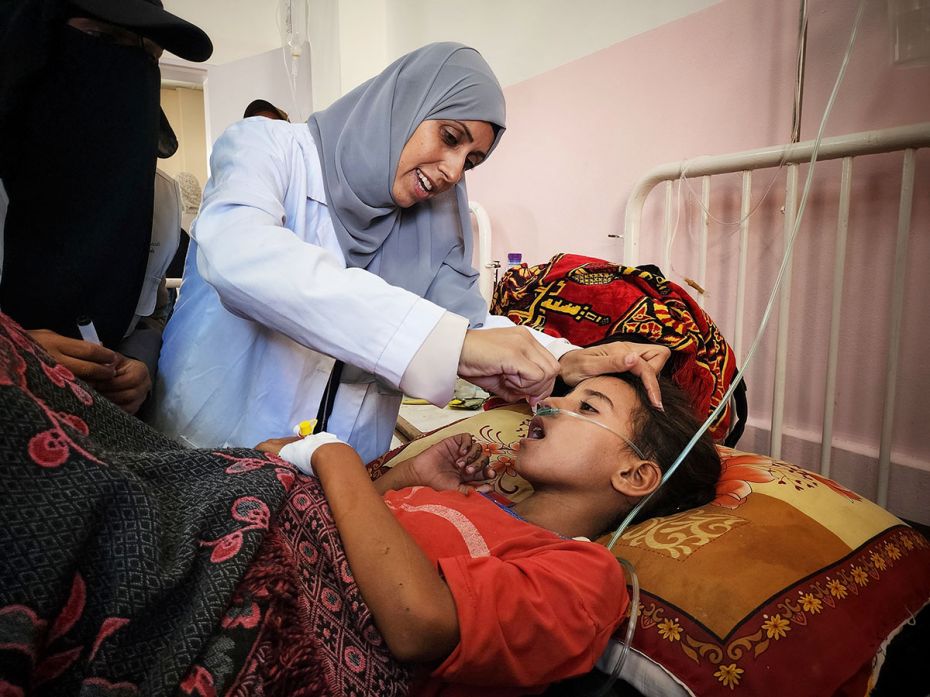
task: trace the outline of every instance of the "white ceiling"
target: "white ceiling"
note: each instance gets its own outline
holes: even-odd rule
[[[202,28],[210,37],[214,45],[214,52],[209,63],[222,64],[261,53],[282,45],[281,35],[277,25],[277,14],[278,0],[163,0],[166,9]]]

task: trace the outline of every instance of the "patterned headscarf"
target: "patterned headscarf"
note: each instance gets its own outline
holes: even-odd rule
[[[419,124],[426,119],[453,119],[486,121],[493,125],[496,135],[488,154],[495,148],[505,127],[505,106],[501,88],[491,69],[477,51],[457,43],[435,43],[403,56],[381,73],[309,118],[308,124],[319,149],[326,194],[334,228],[349,266],[366,268],[393,285],[400,286],[470,320],[471,327],[481,324],[488,308],[475,288],[479,276],[472,266],[471,224],[464,178],[451,190],[407,209],[398,208],[390,195],[401,151]]]
[[[202,191],[198,180],[191,172],[179,172],[176,177],[181,193],[182,209],[182,213],[189,214],[196,214],[199,210],[202,200]]]

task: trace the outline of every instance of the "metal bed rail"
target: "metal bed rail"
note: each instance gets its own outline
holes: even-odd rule
[[[841,159],[842,163],[832,284],[832,299],[821,440],[821,472],[829,477],[832,457],[836,379],[850,203],[850,193],[854,157],[902,151],[902,170],[889,318],[889,346],[885,361],[886,375],[877,475],[877,504],[887,506],[890,476],[891,450],[905,288],[905,274],[911,225],[916,149],[930,147],[930,122],[821,139],[817,161]],[[740,215],[736,288],[736,320],[732,340],[738,362],[743,358],[745,300],[750,223],[752,175],[755,170],[787,165],[785,197],[784,238],[786,244],[794,227],[797,210],[799,166],[810,161],[815,145],[813,140],[785,146],[777,146],[723,155],[698,157],[660,165],[649,172],[634,186],[626,206],[623,239],[623,264],[632,265],[640,263],[639,241],[644,204],[651,192],[661,183],[665,182],[662,268],[669,266],[669,242],[673,233],[673,183],[680,178],[701,179],[701,217],[698,240],[697,284],[706,285],[711,177],[722,174],[741,174]],[[791,262],[790,258],[779,299],[770,441],[770,456],[781,458],[784,418],[789,318],[791,309]]]
[[[493,293],[495,276],[493,270],[500,267],[499,262],[492,260],[492,229],[489,216],[485,208],[479,203],[475,201],[469,201],[469,210],[474,217],[475,225],[477,229],[477,266],[480,276],[479,286],[482,297],[490,304]]]

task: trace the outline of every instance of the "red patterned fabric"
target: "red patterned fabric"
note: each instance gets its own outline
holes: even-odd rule
[[[390,654],[355,583],[319,480],[299,475],[262,546],[237,589],[218,629],[180,687],[183,695],[277,695],[299,697],[366,695],[400,696],[408,693],[411,676],[409,668],[397,662]]]
[[[719,404],[737,371],[735,356],[715,324],[682,287],[646,269],[622,266],[604,260],[572,254],[559,254],[543,265],[514,267],[505,273],[496,287],[490,312],[506,316],[513,321],[568,340],[581,347],[611,340],[630,340],[663,345],[672,350],[672,379],[691,396],[698,415],[708,415]],[[725,441],[735,417],[729,403],[710,429],[716,442]]]
[[[277,458],[246,449],[215,451],[186,449],[118,409],[57,364],[14,323],[0,313],[0,661],[0,695],[200,695],[401,695],[407,693],[408,673],[389,656],[352,579],[327,506],[316,481],[296,480],[293,468]]]

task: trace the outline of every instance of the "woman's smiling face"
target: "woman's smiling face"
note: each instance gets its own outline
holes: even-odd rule
[[[486,157],[494,140],[494,130],[488,122],[446,119],[429,119],[421,122],[405,145],[400,156],[391,192],[395,203],[402,208],[407,208],[449,189],[460,181],[465,171],[480,164]]]

